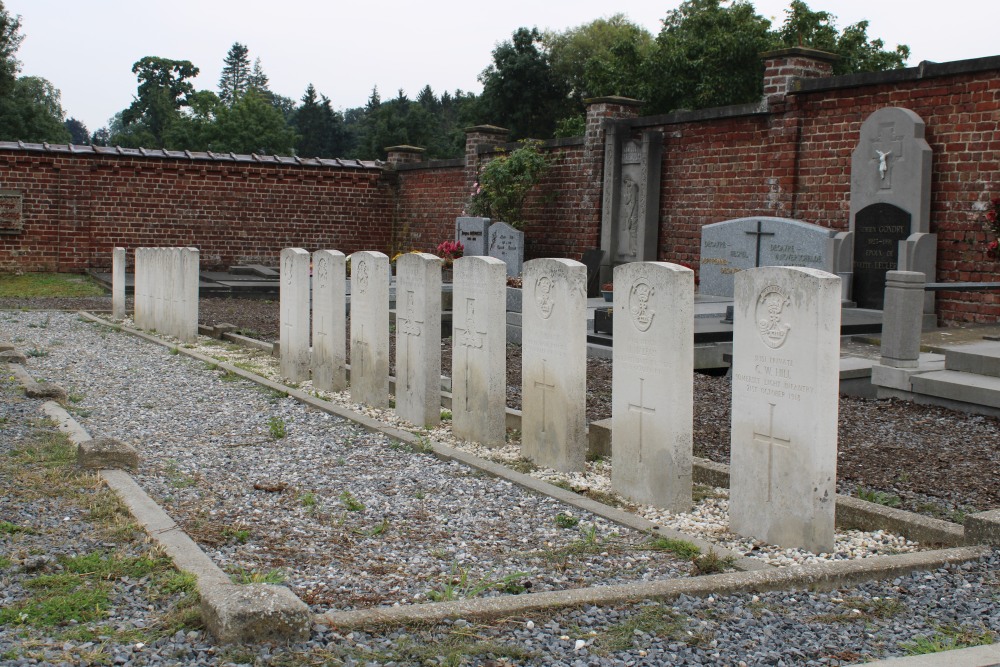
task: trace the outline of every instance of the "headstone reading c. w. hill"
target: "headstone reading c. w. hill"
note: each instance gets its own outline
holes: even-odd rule
[[[400,417],[418,426],[433,427],[440,423],[441,396],[441,258],[427,253],[406,253],[397,260],[396,309],[396,361],[395,410]]]
[[[833,549],[836,486],[841,290],[839,277],[815,269],[764,267],[740,272],[735,278],[735,309],[733,342],[730,513],[731,531],[785,547],[808,549],[816,554]]]
[[[351,355],[350,392],[352,401],[377,408],[383,408],[388,405],[389,385],[389,281],[390,271],[389,258],[383,253],[375,251],[360,251],[351,254],[351,301],[350,345]]]

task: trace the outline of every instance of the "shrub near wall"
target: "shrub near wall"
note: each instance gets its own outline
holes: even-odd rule
[[[65,147],[19,147],[0,143],[0,192],[20,193],[24,227],[22,232],[0,234],[0,270],[45,271],[74,271],[109,267],[113,246],[199,246],[203,270],[256,261],[275,266],[282,247],[333,248],[347,253],[363,249],[389,250],[392,234],[394,192],[381,167],[353,161],[325,161],[219,156],[191,159],[183,153],[147,152],[150,156],[96,153],[87,147],[76,147],[73,154]]]

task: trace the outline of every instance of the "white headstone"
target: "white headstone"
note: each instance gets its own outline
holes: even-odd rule
[[[732,382],[731,475],[730,521],[733,532],[789,548],[804,548],[818,554],[833,549],[836,484],[841,296],[840,278],[822,271],[808,268],[765,267],[743,271],[736,275]]]
[[[293,382],[299,382],[309,379],[310,288],[310,278],[309,273],[310,255],[306,250],[299,248],[287,248],[281,251],[280,280],[280,369],[282,376]]]
[[[350,388],[352,401],[383,409],[388,405],[389,387],[389,281],[390,271],[389,258],[383,253],[375,251],[360,251],[351,254],[351,320],[350,331],[351,361]]]
[[[198,249],[193,247],[176,249],[175,271],[177,277],[175,283],[177,297],[175,301],[177,307],[174,312],[175,324],[175,335],[185,342],[193,342],[197,340],[198,330],[198,309],[200,274],[200,254]]]
[[[522,455],[540,465],[562,471],[584,470],[586,451],[586,267],[581,263],[566,259],[535,259],[524,264],[522,323]]]
[[[336,250],[320,250],[313,253],[312,308],[312,372],[313,384],[316,389],[328,391],[342,391],[347,387],[346,372],[346,259],[344,254]]]
[[[615,490],[634,501],[676,511],[687,511],[691,505],[692,471],[694,273],[688,268],[661,262],[619,264],[614,271],[614,330],[612,408],[613,416],[612,443],[612,485]]]
[[[134,280],[133,319],[136,326],[141,329],[147,329],[150,316],[149,296],[150,284],[149,280],[150,262],[150,248],[136,248],[134,252]]]
[[[199,251],[195,248],[137,248],[135,252],[135,281],[134,318],[137,327],[176,337],[185,342],[193,342],[197,337],[199,270]]]
[[[121,320],[125,318],[126,298],[126,248],[118,247],[113,248],[112,275],[112,318],[115,320]]]
[[[434,427],[440,422],[441,396],[441,258],[427,253],[405,253],[397,261],[396,306],[396,412],[402,418],[416,425]]]
[[[492,257],[466,256],[454,261],[452,392],[453,433],[458,438],[492,447],[504,446],[505,440],[506,376],[506,275],[503,261]]]

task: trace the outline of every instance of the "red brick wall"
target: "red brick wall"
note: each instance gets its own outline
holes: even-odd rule
[[[332,248],[348,253],[361,249],[389,250],[392,232],[392,187],[381,169],[239,163],[167,158],[139,158],[86,154],[69,155],[4,149],[0,154],[0,190],[22,191],[25,226],[23,233],[0,235],[0,270],[51,271],[69,272],[110,266],[112,247],[191,245],[201,248],[202,268],[226,267],[244,262],[260,262],[276,266],[280,250],[287,247]]]
[[[469,195],[466,187],[464,165],[428,169],[400,170],[399,183],[395,205],[395,219],[397,232],[393,248],[393,252],[404,252],[412,250],[434,253],[441,242],[453,240],[455,235],[455,219],[463,214],[463,207]]]

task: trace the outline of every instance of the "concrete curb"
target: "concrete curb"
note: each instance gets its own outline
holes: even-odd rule
[[[968,546],[895,555],[781,568],[772,567],[750,558],[739,558],[736,562],[737,572],[684,579],[666,580],[489,598],[422,604],[344,612],[330,611],[313,617],[316,622],[343,628],[396,624],[432,622],[449,618],[490,618],[558,607],[621,603],[647,599],[673,599],[680,595],[705,596],[715,594],[792,589],[829,589],[848,586],[874,579],[889,578],[915,571],[935,569],[949,563],[959,563],[980,558],[992,552],[989,546]],[[723,557],[736,554],[679,532],[658,527],[643,518],[599,503],[574,493],[434,441],[429,441],[433,454],[444,460],[453,460],[596,514],[628,528],[689,541],[704,549],[713,549]],[[419,450],[427,448],[427,440],[272,381],[208,356],[192,351],[137,330],[110,324],[88,313],[80,312],[81,316],[96,323],[116,328],[163,347],[172,348],[194,359],[217,366],[258,384],[285,393],[301,402],[407,444]],[[728,487],[729,466],[699,459],[696,463],[696,476],[706,483]],[[837,499],[846,498],[854,511],[878,519],[888,508],[839,495]],[[891,510],[898,520],[912,513]],[[947,535],[954,535],[954,529],[938,527]]]
[[[52,399],[61,402],[65,402],[69,396],[63,387],[55,384],[39,383],[33,378],[21,364],[17,363],[8,363],[9,368],[13,374],[22,385],[26,395],[30,398],[43,398]]]
[[[280,586],[260,585],[241,586],[233,583],[230,579],[135,481],[128,473],[117,469],[103,469],[97,472],[107,486],[119,496],[136,520],[179,569],[196,577],[201,602],[203,618],[209,631],[222,643],[248,643],[266,641],[300,640],[308,637],[312,621],[310,609],[288,589]],[[41,408],[78,447],[95,441],[58,403],[48,401]]]

